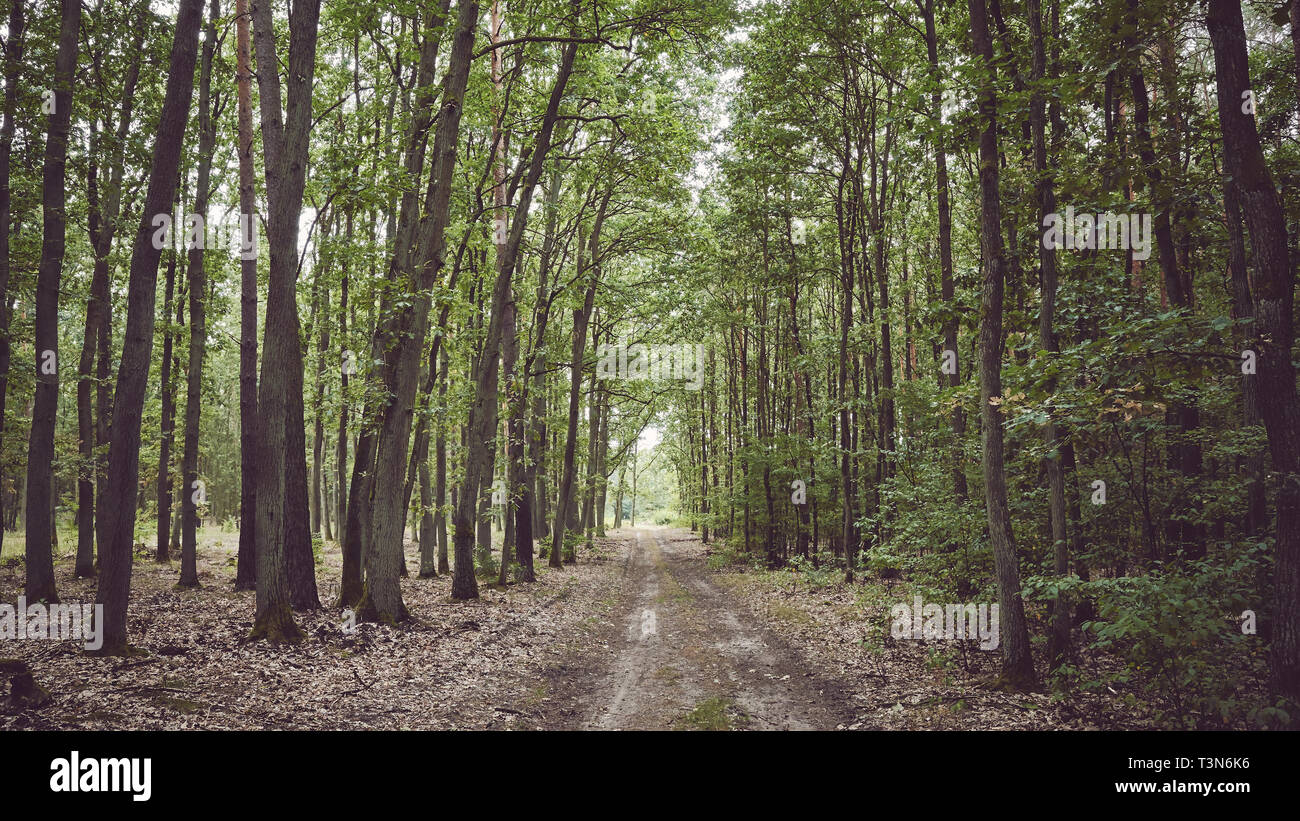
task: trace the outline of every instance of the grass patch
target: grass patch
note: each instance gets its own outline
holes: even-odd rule
[[[165,694],[155,694],[151,699],[158,705],[182,714],[190,714],[202,711],[205,707],[200,703],[177,697]]]
[[[535,709],[541,705],[546,699],[549,693],[549,686],[546,681],[542,681],[532,688],[528,695],[524,700],[523,707],[529,710]]]
[[[762,570],[764,566],[764,557],[757,553],[747,553],[740,544],[730,543],[714,543],[707,552],[706,563],[709,569],[715,571],[733,569],[742,571],[749,570]]]
[[[654,601],[661,604],[671,601],[686,604],[692,602],[694,598],[691,592],[678,583],[671,575],[665,575],[663,579],[663,588]]]
[[[800,608],[786,604],[776,603],[771,606],[771,612],[774,618],[793,625],[804,626],[813,624],[814,620],[806,611]]]
[[[730,704],[729,700],[721,697],[713,697],[700,702],[697,706],[682,717],[679,722],[679,727],[683,729],[711,731],[721,731],[733,729],[734,723],[728,711]]]

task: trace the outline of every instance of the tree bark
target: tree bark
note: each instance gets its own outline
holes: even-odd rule
[[[6,401],[11,355],[10,338],[10,325],[12,314],[12,300],[9,293],[10,275],[10,240],[9,233],[11,206],[10,175],[12,147],[15,128],[15,112],[24,46],[24,0],[12,0],[5,46],[5,61],[4,65],[5,85],[2,120],[0,124],[0,446],[3,442]],[[4,506],[4,492],[0,487],[0,550],[8,519]]]
[[[168,212],[177,187],[183,139],[191,101],[203,0],[181,0],[173,41],[165,91],[142,216],[133,247],[129,281],[126,328],[113,405],[107,491],[101,510],[109,540],[107,550],[101,550],[101,569],[96,601],[104,606],[102,654],[120,654],[127,650],[126,614],[129,593],[138,486],[141,417],[149,375],[155,318],[156,282],[161,250],[153,245],[153,216]]]
[[[240,435],[240,479],[239,536],[235,590],[251,590],[256,588],[256,548],[255,525],[256,514],[257,380],[258,264],[256,249],[257,228],[254,217],[257,208],[255,187],[254,148],[254,129],[251,104],[252,76],[248,0],[236,0],[238,153],[241,227],[241,252],[239,393]]]
[[[980,336],[980,390],[986,511],[998,585],[1003,653],[1002,684],[1019,690],[1033,686],[1035,678],[1020,587],[1018,561],[1007,498],[1001,409],[992,400],[1001,401],[1002,314],[1006,263],[1002,243],[998,165],[996,71],[984,0],[969,0],[972,44],[977,59],[982,63],[983,76],[979,95],[979,115],[984,124],[980,137],[979,170],[982,233],[984,249]]]
[[[205,308],[207,285],[204,267],[205,250],[201,241],[197,247],[190,247],[188,256],[189,321],[190,335],[182,474],[182,541],[180,587],[199,588],[197,570],[197,545],[198,503],[204,498],[198,470],[203,368],[207,332]],[[209,0],[209,16],[201,58],[198,123],[199,147],[197,188],[194,214],[206,223],[207,216],[212,158],[216,142],[216,125],[213,115],[214,109],[219,113],[220,101],[212,99],[211,82],[213,58],[217,44],[217,21],[220,15],[219,0]]]
[[[400,592],[399,575],[404,566],[402,491],[416,391],[431,311],[430,292],[444,263],[445,235],[449,214],[452,176],[456,164],[462,104],[466,89],[479,6],[476,0],[461,0],[432,147],[433,163],[423,217],[415,224],[417,197],[413,191],[403,196],[402,211],[406,234],[399,236],[391,266],[390,278],[404,283],[415,298],[406,307],[386,306],[375,340],[392,340],[376,349],[383,352],[380,383],[388,397],[377,422],[375,474],[372,484],[369,522],[371,543],[366,553],[366,579],[359,613],[365,620],[399,622],[409,617]],[[445,18],[445,12],[431,13],[420,65],[420,82],[412,128],[407,141],[406,169],[418,175],[424,166],[423,140],[433,116],[433,64],[438,45],[434,22]],[[412,241],[419,254],[411,255]]]
[[[77,65],[81,8],[77,0],[61,0],[61,25],[55,66],[53,102],[44,157],[42,192],[43,212],[43,234],[37,279],[35,324],[36,382],[27,467],[28,478],[25,556],[25,594],[28,601],[58,602],[53,573],[54,512],[53,462],[55,454],[54,439],[59,389],[58,372],[58,308],[60,284],[66,245],[66,162],[72,110],[72,90]]]
[[[257,539],[257,603],[252,637],[294,642],[302,636],[289,608],[307,604],[307,594],[315,598],[313,572],[309,590],[304,589],[304,570],[311,570],[310,539],[297,531],[306,529],[305,433],[302,429],[302,352],[295,291],[298,271],[298,226],[305,177],[320,0],[303,0],[292,7],[289,18],[288,111],[281,111],[281,89],[270,0],[252,0],[252,21],[256,50],[268,208],[267,230],[270,248],[270,275],[259,389],[255,534]],[[305,540],[308,568],[302,568],[301,548]]]
[[[1270,652],[1272,688],[1294,704],[1300,703],[1300,405],[1291,353],[1294,338],[1293,315],[1294,272],[1290,263],[1283,209],[1263,155],[1254,117],[1241,111],[1242,93],[1251,88],[1244,25],[1239,0],[1209,0],[1207,23],[1214,52],[1219,121],[1224,140],[1223,152],[1227,176],[1235,182],[1254,253],[1257,274],[1253,296],[1255,315],[1253,349],[1258,353],[1257,374],[1244,378],[1257,380],[1261,414],[1266,428],[1274,470],[1279,474],[1274,571],[1274,622]]]

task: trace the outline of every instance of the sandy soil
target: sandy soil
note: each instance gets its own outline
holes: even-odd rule
[[[548,672],[555,696],[544,727],[593,729],[738,729],[789,730],[834,729],[852,717],[838,684],[818,676],[806,658],[752,616],[734,594],[714,584],[705,563],[706,548],[687,532],[647,527],[618,534],[622,557],[617,618],[605,623],[601,642],[582,650],[563,667]]]

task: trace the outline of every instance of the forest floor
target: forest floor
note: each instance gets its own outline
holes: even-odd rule
[[[351,635],[343,630],[341,612],[333,607],[342,560],[337,545],[328,542],[316,570],[323,609],[295,615],[306,636],[299,644],[279,646],[243,641],[251,628],[256,594],[232,590],[238,534],[206,527],[198,546],[200,590],[178,589],[179,561],[160,565],[138,551],[133,571],[128,626],[131,643],[148,654],[129,658],[87,657],[78,641],[0,641],[0,656],[26,660],[36,680],[56,696],[49,706],[15,715],[0,715],[0,729],[509,729],[521,716],[510,705],[537,698],[538,671],[592,630],[595,617],[613,605],[607,584],[615,562],[601,539],[574,564],[555,571],[539,560],[536,585],[511,584],[505,589],[480,583],[480,598],[466,603],[450,600],[450,576],[417,579],[418,555],[414,542],[405,546],[411,576],[401,580],[403,598],[414,620],[399,627],[360,623]],[[71,556],[56,562],[57,589],[63,602],[93,602],[96,580],[73,578]],[[0,563],[0,602],[15,604],[23,586],[21,551],[7,545]]]
[[[323,609],[296,615],[306,640],[287,647],[243,640],[251,628],[254,593],[233,591],[236,534],[205,528],[199,550],[200,590],[177,589],[178,563],[158,564],[142,551],[136,558],[128,617],[131,641],[145,653],[131,658],[96,658],[82,653],[78,642],[4,641],[0,655],[24,660],[55,700],[41,709],[0,717],[0,729],[1084,729],[1145,726],[1114,699],[1054,701],[1047,692],[1011,694],[988,689],[1000,656],[950,642],[896,641],[889,637],[889,605],[907,598],[895,583],[872,580],[852,586],[787,570],[769,571],[732,564],[687,530],[651,526],[617,531],[579,551],[579,563],[554,571],[539,559],[536,585],[481,586],[478,601],[452,602],[449,577],[402,579],[403,597],[414,619],[400,628],[362,623],[349,633],[333,605],[341,560],[337,545],[328,542],[317,567]],[[57,586],[64,602],[93,602],[95,580],[74,580],[70,556],[56,563]],[[0,562],[0,602],[15,603],[23,587],[23,565],[10,544]],[[407,564],[418,568],[415,544],[407,543]]]

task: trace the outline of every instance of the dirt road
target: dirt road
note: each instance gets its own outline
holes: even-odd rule
[[[586,648],[579,658],[550,672],[549,726],[574,729],[833,729],[851,716],[837,684],[817,678],[801,655],[755,621],[732,594],[710,582],[704,548],[693,534],[668,528],[644,528],[622,533],[622,585],[613,621],[607,624],[599,646]]]

